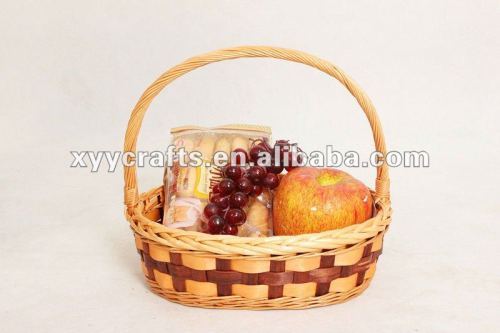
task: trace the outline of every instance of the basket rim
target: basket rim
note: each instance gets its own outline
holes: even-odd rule
[[[163,197],[163,185],[140,195],[140,199],[130,215],[126,209],[125,214],[134,232],[146,239],[159,244],[180,250],[198,251],[220,254],[258,255],[283,255],[301,253],[315,253],[327,250],[333,250],[364,242],[382,232],[390,225],[392,211],[389,200],[375,200],[376,215],[364,222],[339,229],[329,230],[321,232],[296,235],[260,237],[243,237],[228,235],[213,235],[200,232],[170,228],[145,216],[146,206],[151,198]],[[375,197],[375,192],[371,191],[372,197]]]

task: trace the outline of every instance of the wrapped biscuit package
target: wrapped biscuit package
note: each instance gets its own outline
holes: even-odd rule
[[[248,154],[254,142],[271,141],[271,131],[269,127],[253,125],[226,125],[211,128],[192,126],[177,127],[171,130],[171,143],[174,147],[175,156],[172,162],[165,167],[164,179],[165,201],[163,224],[171,228],[180,228],[191,231],[207,232],[208,217],[203,212],[214,196],[213,187],[222,180],[224,167],[232,162],[241,165],[242,178],[249,165],[243,165],[244,160],[248,161]],[[243,224],[237,226],[238,230],[230,230],[229,233],[249,237],[262,237],[271,235],[271,223],[272,195],[270,191],[263,191],[258,195],[249,197],[244,207],[241,207],[245,220]],[[229,197],[225,197],[228,208],[221,204],[222,208],[218,209],[217,214],[224,218],[228,214],[232,207],[229,203]]]

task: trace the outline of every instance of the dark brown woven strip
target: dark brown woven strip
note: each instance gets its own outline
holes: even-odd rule
[[[143,252],[149,255],[150,251],[149,250],[149,244],[150,243],[144,242],[143,243],[141,239],[143,250]]]
[[[258,280],[258,284],[271,285],[282,285],[290,283],[293,283],[294,279],[294,273],[296,272],[288,271],[283,271],[281,272],[267,272],[259,273]]]
[[[293,283],[299,284],[300,283],[304,283],[311,282],[310,272],[294,272],[293,277]]]
[[[208,282],[207,276],[207,272],[209,271],[201,270],[195,270],[193,269],[191,273],[191,279],[195,281],[202,282]]]
[[[142,256],[144,260],[144,264],[146,268],[148,278],[153,280],[155,279],[154,274],[154,270],[156,267],[156,261],[152,259],[149,255],[144,252],[143,252]]]
[[[285,272],[285,261],[271,260],[270,265],[270,273],[263,273],[259,274],[259,284],[263,284],[268,285],[268,298],[270,299],[279,298],[283,296],[283,288],[285,283],[291,283],[284,280],[289,280],[293,281],[293,272]],[[283,274],[286,273],[292,273],[288,279],[283,275],[277,275],[279,274]]]
[[[373,244],[371,243],[367,245],[366,245],[364,249],[362,257],[366,257],[370,255],[371,254],[372,246]]]
[[[259,279],[259,274],[257,273],[248,273],[242,275],[241,284],[248,285],[258,285]]]
[[[356,286],[359,286],[364,282],[365,274],[369,267],[376,259],[377,258],[374,259],[371,251],[372,249],[372,243],[366,245],[364,249],[363,254],[361,259],[357,264],[353,271],[358,273],[357,277]]]
[[[340,269],[338,269],[338,272],[333,270],[331,275],[326,275],[326,274],[320,277],[323,277],[327,280],[323,282],[317,281],[315,296],[320,296],[328,293],[329,291],[331,279],[329,282],[330,276],[333,280],[334,279],[340,275]],[[325,268],[333,268],[335,260],[335,256],[333,255],[322,255],[320,261],[320,269]],[[310,274],[311,280],[314,276]]]
[[[333,255],[322,255],[320,261],[320,266],[321,268],[332,267],[334,266],[335,258],[335,256]]]
[[[231,260],[227,259],[223,259],[217,258],[216,261],[216,270],[221,271],[230,271],[231,269]]]
[[[330,283],[317,283],[316,287],[316,291],[315,295],[318,296],[324,295],[328,293],[330,289]]]
[[[344,278],[352,275],[353,273],[353,266],[341,266],[340,278]]]
[[[167,266],[170,273],[172,277],[172,281],[174,289],[179,292],[185,292],[186,290],[185,280],[192,277],[191,269],[182,265],[182,256],[178,253],[170,252],[170,262]]]
[[[174,289],[179,292],[185,292],[186,290],[185,279],[179,278],[172,278],[172,281]]]
[[[359,272],[357,277],[356,286],[360,286],[364,281],[364,279],[366,271],[361,271],[363,272]]]
[[[182,255],[180,253],[170,252],[170,262],[175,265],[182,265]]]
[[[217,285],[217,292],[218,296],[232,296],[232,284],[241,283],[241,273],[237,272],[231,271],[231,261],[227,259],[222,259],[216,258],[216,271],[209,271],[207,274],[208,281],[215,282]]]
[[[224,271],[210,270],[212,271],[207,271],[207,281],[210,282],[218,284],[220,283],[223,284],[233,284],[238,283],[238,284],[242,283],[244,273],[233,271]]]
[[[175,265],[171,263],[167,263],[168,270],[172,276],[173,277],[177,277],[185,279],[187,278],[191,278],[192,276],[192,269],[188,267],[184,266]]]
[[[154,280],[154,276],[153,269],[162,273],[171,275],[175,288],[185,289],[185,279],[201,282],[210,282],[221,286],[221,293],[226,294],[228,290],[227,286],[233,284],[256,285],[269,285],[273,295],[278,295],[284,284],[315,282],[318,284],[316,293],[323,293],[330,284],[330,282],[340,277],[347,277],[352,275],[358,273],[358,279],[364,279],[364,274],[371,264],[377,261],[377,260],[382,251],[370,252],[367,256],[363,256],[356,264],[348,266],[334,266],[334,258],[327,258],[332,256],[328,256],[320,261],[320,268],[314,269],[310,271],[302,272],[285,271],[285,261],[272,260],[270,264],[270,271],[259,273],[244,273],[231,270],[231,264],[230,260],[224,259],[216,259],[216,270],[197,270],[182,265],[182,259],[180,254],[174,253],[170,253],[171,262],[167,263],[154,260],[146,252],[140,251],[141,258],[144,262],[147,272],[148,279]]]
[[[170,272],[168,268],[168,263],[162,262],[158,262],[157,260],[155,267],[155,269],[162,273],[169,274],[170,274]]]

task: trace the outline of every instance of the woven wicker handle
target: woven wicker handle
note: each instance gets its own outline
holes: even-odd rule
[[[365,93],[341,70],[329,62],[303,52],[289,49],[263,46],[245,46],[215,51],[191,58],[172,68],[159,77],[155,82],[148,87],[139,100],[132,112],[126,133],[124,148],[124,152],[135,152],[137,139],[144,115],[150,104],[163,88],[179,77],[195,69],[211,63],[225,60],[248,57],[266,57],[286,60],[305,64],[318,69],[337,79],[340,83],[344,85],[356,99],[368,118],[373,134],[376,150],[380,152],[385,156],[386,152],[386,147],[381,125],[375,109],[372,103]],[[125,184],[125,203],[130,211],[137,204],[139,196],[138,191],[135,165],[131,166],[125,166],[124,172]],[[377,174],[375,186],[375,200],[389,200],[389,187],[388,168],[385,162],[377,167]]]

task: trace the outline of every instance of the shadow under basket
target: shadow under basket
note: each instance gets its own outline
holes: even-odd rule
[[[162,186],[139,195],[136,178],[135,165],[125,166],[125,191],[126,217],[134,233],[135,241],[146,280],[155,293],[169,300],[191,306],[211,308],[258,309],[295,309],[315,307],[344,302],[359,294],[368,287],[374,275],[377,261],[382,252],[383,237],[391,221],[388,172],[386,163],[382,159],[377,171],[375,189],[372,193],[375,204],[374,217],[362,223],[335,230],[312,234],[255,238],[224,235],[214,235],[168,228],[161,224],[164,204],[164,192]],[[244,57],[268,57],[302,63],[316,68],[335,78],[346,87],[357,100],[370,122],[377,151],[385,157],[386,148],[381,126],[373,105],[359,87],[344,73],[329,62],[299,51],[272,47],[249,46],[220,50],[189,59],[160,76],[144,93],[134,109],[128,125],[125,141],[125,152],[135,152],[137,138],[144,115],[153,98],[168,84],[189,71],[213,62]]]

